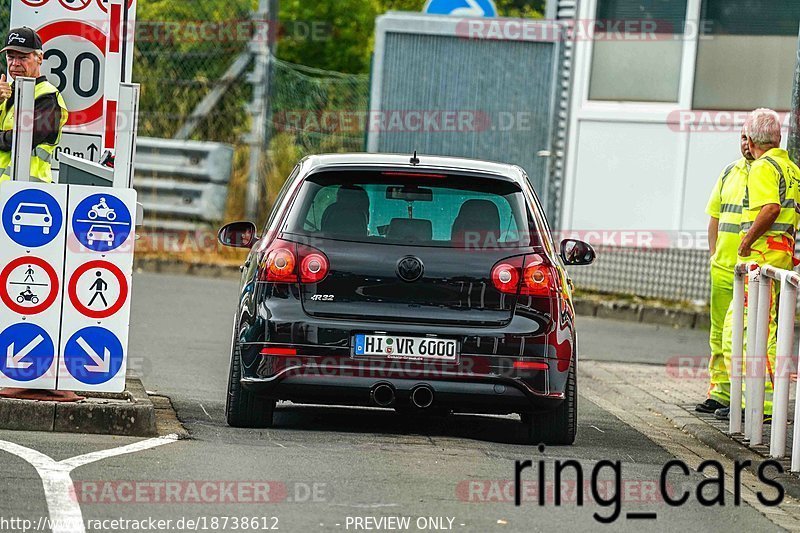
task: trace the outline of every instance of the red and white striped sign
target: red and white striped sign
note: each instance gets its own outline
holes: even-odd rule
[[[131,63],[133,44],[133,27],[129,22],[130,11],[127,0],[109,0],[108,6],[109,18],[109,28],[106,55],[105,104],[105,116],[104,149],[114,149],[116,138],[117,108],[119,95],[119,83],[124,82],[130,82],[131,78],[129,73],[130,69],[126,63]]]

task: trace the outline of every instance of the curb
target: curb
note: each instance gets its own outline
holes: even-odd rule
[[[239,266],[200,263],[190,263],[171,260],[157,259],[135,259],[133,267],[135,271],[179,275],[191,275],[203,277],[230,279],[239,279],[241,275]]]
[[[710,326],[710,317],[708,312],[661,307],[615,300],[599,300],[590,298],[576,297],[573,301],[575,309],[577,315],[630,322],[651,324],[677,328],[709,330]]]
[[[678,406],[669,406],[673,408],[660,410],[663,416],[672,422],[680,429],[693,436],[702,443],[728,458],[737,462],[750,461],[751,465],[746,469],[757,476],[757,466],[766,460],[770,460],[768,445],[763,445],[752,448],[743,444],[739,436],[731,436],[710,424],[686,409]],[[784,474],[776,473],[773,468],[764,474],[766,478],[778,481],[784,487],[786,494],[795,499],[800,499],[800,478],[790,473],[790,459],[784,458],[777,461],[783,466]]]
[[[126,389],[122,394],[89,393],[83,401],[66,403],[12,399],[0,399],[0,429],[24,431],[42,431],[148,437],[157,436],[156,411],[139,378],[127,378]]]

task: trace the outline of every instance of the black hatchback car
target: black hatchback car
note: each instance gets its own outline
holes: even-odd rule
[[[577,399],[576,369],[577,350],[571,287],[564,265],[590,264],[595,256],[590,245],[566,239],[556,251],[544,213],[524,171],[516,166],[455,158],[374,154],[341,154],[307,157],[298,164],[282,188],[261,236],[250,222],[228,223],[218,234],[222,244],[252,249],[242,268],[241,294],[234,322],[226,412],[228,424],[239,427],[270,427],[277,401],[382,407],[410,411],[521,414],[523,433],[531,443],[572,444],[576,433]]]

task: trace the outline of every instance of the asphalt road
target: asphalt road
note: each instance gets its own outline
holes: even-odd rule
[[[217,531],[265,530],[275,525],[282,531],[412,531],[438,528],[460,531],[594,531],[602,526],[593,515],[612,516],[615,506],[600,506],[591,496],[591,484],[599,488],[598,498],[614,497],[607,484],[617,477],[607,468],[592,479],[592,471],[601,460],[622,461],[620,517],[609,527],[624,531],[774,531],[776,526],[751,506],[702,507],[693,496],[684,507],[668,507],[654,493],[664,463],[674,458],[648,438],[589,401],[581,397],[578,440],[575,446],[540,450],[516,442],[516,417],[461,416],[415,419],[380,410],[280,405],[275,428],[268,430],[233,429],[225,426],[223,412],[231,323],[236,298],[237,282],[150,274],[135,275],[130,349],[132,362],[148,390],[169,396],[192,439],[148,443],[156,447],[113,457],[91,456],[97,460],[71,470],[80,511],[89,531],[134,531],[133,523],[96,523],[100,520],[173,520],[152,531],[188,531],[186,520],[201,519],[196,530]],[[594,359],[666,363],[673,355],[704,354],[705,340],[703,333],[590,319],[579,320],[583,365]],[[554,460],[576,459],[585,473],[586,505],[576,506],[569,488],[564,493],[564,505],[556,507],[549,492],[543,507],[531,497],[514,507],[512,487],[516,460],[544,461],[547,486],[552,488]],[[0,486],[0,531],[23,531],[2,519],[20,518],[36,522],[49,514],[43,486],[36,469],[17,455],[1,452],[3,482]],[[143,442],[131,438],[0,431],[0,440],[36,450],[58,462],[82,454]],[[40,468],[50,480],[60,468],[39,457]],[[411,517],[408,529],[383,521],[390,517]],[[656,512],[656,520],[625,518],[630,512]],[[521,478],[535,486],[538,473],[528,469]],[[55,513],[60,516],[72,509],[67,501]],[[687,478],[692,486],[704,479],[697,473]],[[575,479],[574,469],[564,479]],[[221,493],[224,503],[213,501]]]

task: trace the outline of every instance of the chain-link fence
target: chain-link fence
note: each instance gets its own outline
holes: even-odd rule
[[[231,217],[240,215],[248,169],[248,152],[250,148],[245,139],[252,128],[250,109],[254,81],[247,76],[253,70],[252,61],[242,63],[242,59],[252,59],[254,48],[251,42],[263,26],[254,14],[258,0],[197,0],[190,2],[171,2],[160,0],[138,0],[133,82],[141,83],[139,136],[172,138],[181,130],[204,97],[215,90],[222,94],[192,129],[189,139],[222,142],[234,145],[236,152],[231,190]],[[348,75],[293,64],[272,58],[269,79],[271,111],[267,115],[267,156],[260,173],[264,186],[272,195],[279,187],[293,164],[303,155],[326,152],[361,151],[365,148],[363,121],[355,121],[344,130],[339,123],[332,126],[331,119],[340,114],[364,114],[368,106],[369,80],[368,75]],[[6,34],[10,20],[11,0],[0,0],[0,33]],[[280,38],[279,25],[269,29],[269,36]],[[5,57],[0,62],[5,71]]]

